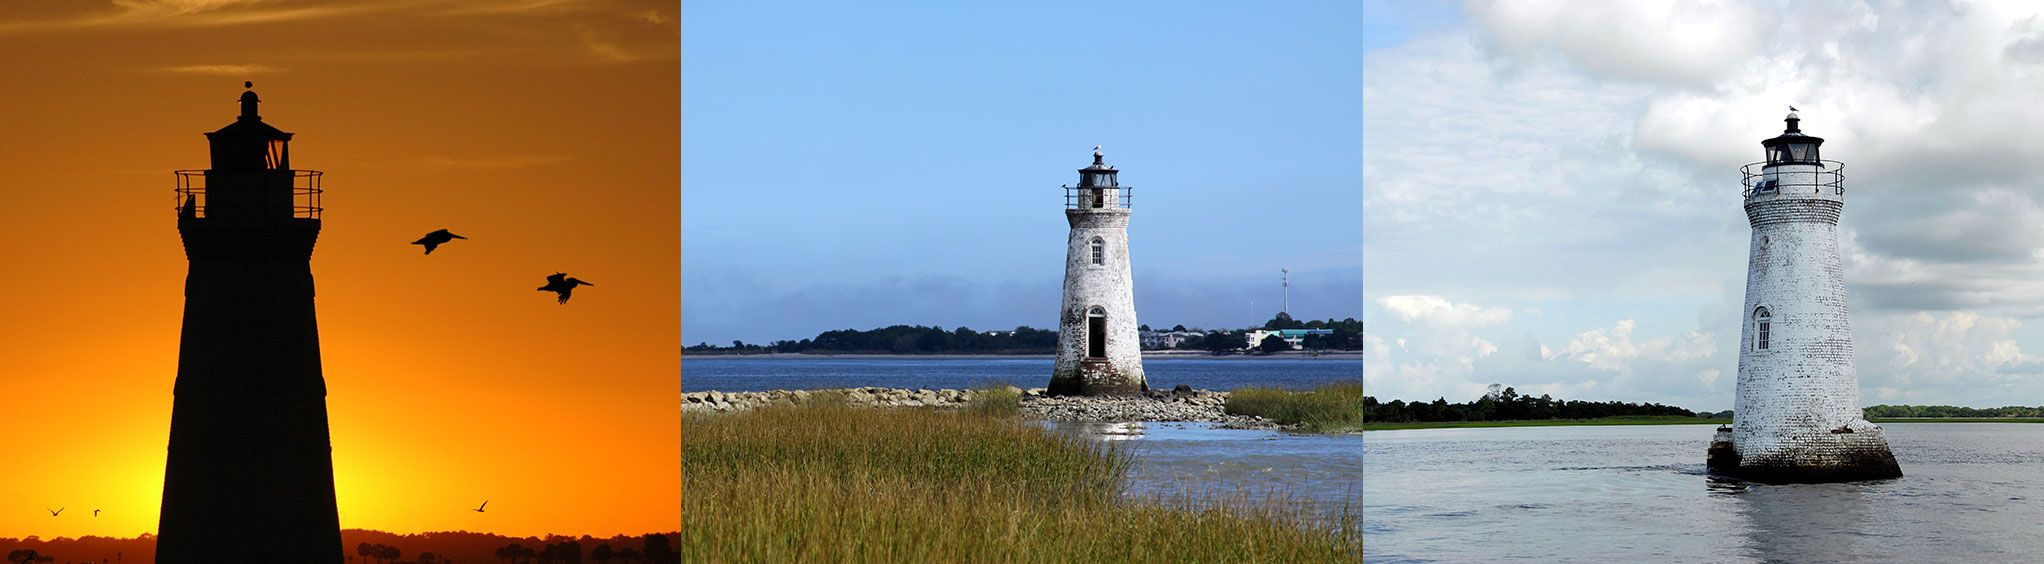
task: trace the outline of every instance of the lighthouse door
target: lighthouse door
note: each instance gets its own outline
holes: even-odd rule
[[[1105,344],[1106,331],[1104,315],[1095,314],[1088,317],[1088,350],[1087,357],[1092,358],[1105,358]]]

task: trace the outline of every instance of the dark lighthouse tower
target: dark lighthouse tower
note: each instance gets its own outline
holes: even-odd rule
[[[309,259],[320,227],[320,172],[290,168],[288,145],[292,135],[263,122],[257,112],[258,96],[252,91],[241,94],[238,120],[209,134],[211,169],[176,171],[178,227],[189,263],[183,326],[158,537],[158,562],[343,562]]]

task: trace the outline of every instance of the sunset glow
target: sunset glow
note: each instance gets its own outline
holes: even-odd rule
[[[206,133],[234,121],[243,80],[254,81],[264,121],[293,134],[290,160],[294,168],[324,171],[323,228],[312,258],[341,526],[399,532],[466,530],[516,535],[645,533],[679,528],[678,314],[679,28],[674,4],[662,2],[245,2],[141,1],[58,3],[0,0],[0,237],[6,279],[0,286],[0,395],[10,405],[0,424],[0,537],[133,536],[157,529],[187,265],[175,225],[172,170],[207,167]],[[535,289],[554,271],[592,282],[564,305]],[[425,257],[411,241],[442,227],[464,236]]]

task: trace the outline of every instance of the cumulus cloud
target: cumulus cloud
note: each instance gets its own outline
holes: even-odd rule
[[[1511,1],[1479,0],[1469,3],[1467,9],[1487,33],[1479,37],[1492,43],[1503,56],[1524,60],[1548,55],[1576,63],[1594,72],[1641,80],[1689,86],[1706,86],[1735,71],[1766,44],[1765,32],[1774,15],[1741,2],[1684,0],[1669,2],[1642,2],[1622,0],[1557,0]]]
[[[1442,297],[1421,295],[1398,295],[1378,299],[1379,305],[1405,321],[1416,321],[1429,324],[1454,327],[1475,327],[1498,324],[1509,320],[1512,314],[1509,309],[1486,307],[1474,304],[1452,302]]]

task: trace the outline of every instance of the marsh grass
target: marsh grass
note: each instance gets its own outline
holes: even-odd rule
[[[1345,510],[1330,519],[1295,503],[1253,503],[1243,497],[1186,498],[1165,504],[1126,501],[1120,495],[1133,458],[1129,451],[1054,432],[1011,418],[964,410],[855,408],[828,401],[766,408],[743,413],[684,416],[682,553],[690,562],[1062,562],[1357,561],[1360,557],[1360,518]]]
[[[1009,385],[994,385],[977,391],[973,399],[964,408],[965,412],[977,415],[998,417],[1013,416],[1019,413],[1021,393],[1020,389]]]
[[[1259,416],[1289,425],[1296,425],[1303,431],[1323,433],[1358,431],[1362,430],[1363,414],[1363,384],[1359,380],[1325,384],[1304,392],[1272,388],[1250,387],[1234,390],[1227,398],[1225,409],[1228,414]]]

